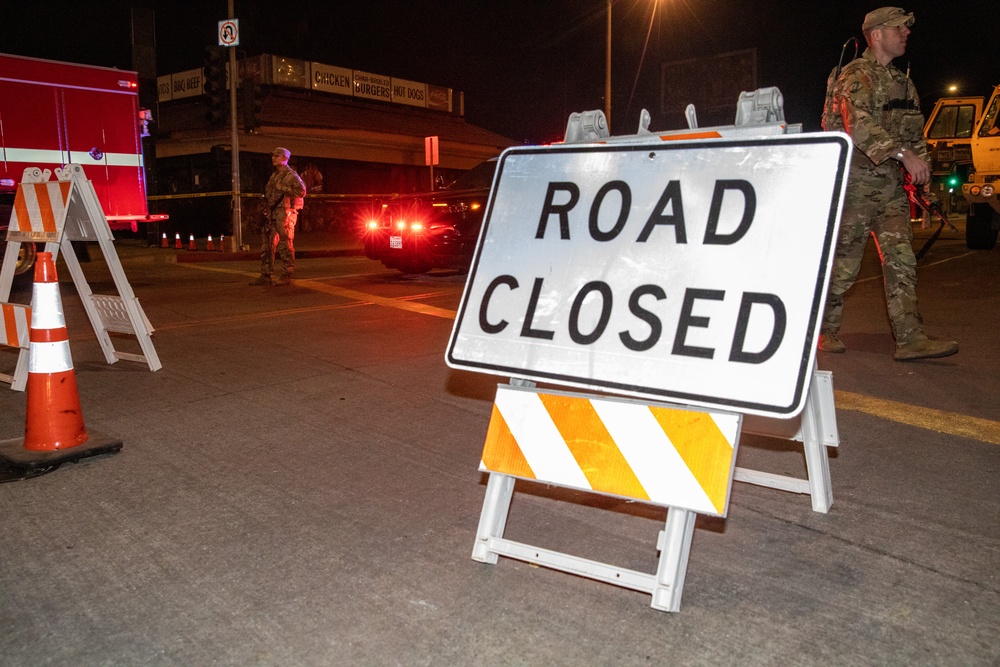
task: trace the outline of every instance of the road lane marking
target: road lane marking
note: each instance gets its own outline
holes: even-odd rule
[[[968,438],[987,443],[1000,445],[1000,422],[858,394],[841,390],[835,390],[836,405],[838,409],[864,413],[887,420],[949,435]],[[296,280],[296,285],[317,291],[361,302],[384,306],[453,320],[457,315],[457,311],[406,301],[409,297],[394,298],[377,296],[355,290],[329,285],[312,280]],[[189,268],[235,274],[252,277],[258,274],[235,270],[194,265],[178,264]]]
[[[295,285],[316,291],[332,295],[372,304],[453,320],[457,315],[457,311],[411,302],[407,300],[415,297],[382,297],[346,288],[329,285],[310,279],[295,279]],[[177,265],[192,269],[254,277],[257,273],[238,270],[181,263]]]
[[[368,302],[374,304],[447,319],[454,320],[457,315],[457,311],[431,306],[425,304],[415,303],[397,298],[377,296],[358,291],[326,284],[310,280],[302,280],[296,279],[295,284],[316,291],[336,296]]]
[[[838,409],[865,413],[887,420],[938,432],[943,434],[969,438],[979,441],[994,444],[1000,444],[1000,422],[919,406],[864,395],[835,389],[835,404]]]

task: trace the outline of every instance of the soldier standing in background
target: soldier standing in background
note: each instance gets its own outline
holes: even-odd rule
[[[309,201],[304,208],[302,214],[303,231],[308,232],[313,231],[322,226],[322,208],[318,200],[314,198]],[[313,162],[309,162],[301,175],[306,187],[307,193],[311,195],[322,194],[323,190],[323,175]]]
[[[290,284],[294,268],[294,231],[299,211],[302,207],[306,189],[301,177],[287,164],[291,154],[287,149],[278,147],[272,151],[272,164],[275,169],[265,186],[264,201],[266,219],[262,232],[261,275],[249,285],[270,285],[281,286]],[[272,283],[275,254],[284,266],[280,277]]]
[[[922,133],[924,121],[913,82],[891,62],[904,54],[914,15],[896,7],[884,7],[866,14],[862,29],[868,46],[863,55],[845,66],[828,95],[827,110],[824,116],[824,130],[848,132],[854,145],[837,247],[818,346],[826,352],[843,353],[847,348],[839,338],[845,294],[856,280],[869,234],[874,232],[882,261],[887,308],[896,342],[895,360],[901,361],[948,356],[958,351],[957,341],[933,341],[925,335],[916,297],[916,259],[913,250],[908,197],[904,189],[904,167],[917,187],[925,187],[930,178],[929,155]]]

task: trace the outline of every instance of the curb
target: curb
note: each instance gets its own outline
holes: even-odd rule
[[[255,261],[260,260],[260,252],[189,251],[189,252],[176,252],[176,262],[183,263],[215,262],[230,261]],[[296,250],[295,255],[296,259],[356,256],[364,255],[363,248],[346,248],[342,249],[324,249]]]

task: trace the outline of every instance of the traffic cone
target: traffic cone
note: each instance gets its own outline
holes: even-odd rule
[[[194,235],[193,234],[189,236],[188,250],[191,251],[195,251],[198,249],[197,248]]]
[[[166,233],[162,234],[161,244],[161,248],[167,248],[170,246],[169,245]]]
[[[226,250],[226,246],[225,235],[223,234],[224,235],[220,235],[220,242],[219,251],[221,252],[225,252]]]
[[[84,424],[70,350],[54,260],[51,252],[39,252],[36,259],[29,340],[29,359],[26,392],[27,400],[25,434],[22,439],[0,442],[0,459],[22,477],[29,477],[53,470],[62,463],[100,454],[120,451],[122,442],[97,433],[88,434]]]
[[[215,249],[211,234],[210,236],[209,234],[207,238],[206,251],[214,251]]]
[[[183,248],[181,240],[180,235],[178,232],[176,235],[175,233],[175,249],[181,249]]]

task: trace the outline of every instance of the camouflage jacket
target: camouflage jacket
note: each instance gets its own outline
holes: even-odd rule
[[[264,194],[269,211],[273,211],[278,208],[283,208],[278,206],[285,197],[289,197],[289,202],[285,204],[285,208],[302,208],[302,199],[305,195],[306,189],[302,180],[294,170],[286,165],[282,165],[275,170],[270,177],[265,187]]]
[[[832,83],[832,89],[828,94],[828,108],[824,116],[824,129],[831,131],[844,131],[851,135],[856,148],[876,166],[896,155],[901,148],[909,148],[927,161],[929,154],[922,132],[924,121],[915,87],[909,77],[891,63],[887,66],[880,65],[869,48],[861,56],[844,66],[838,79]]]

